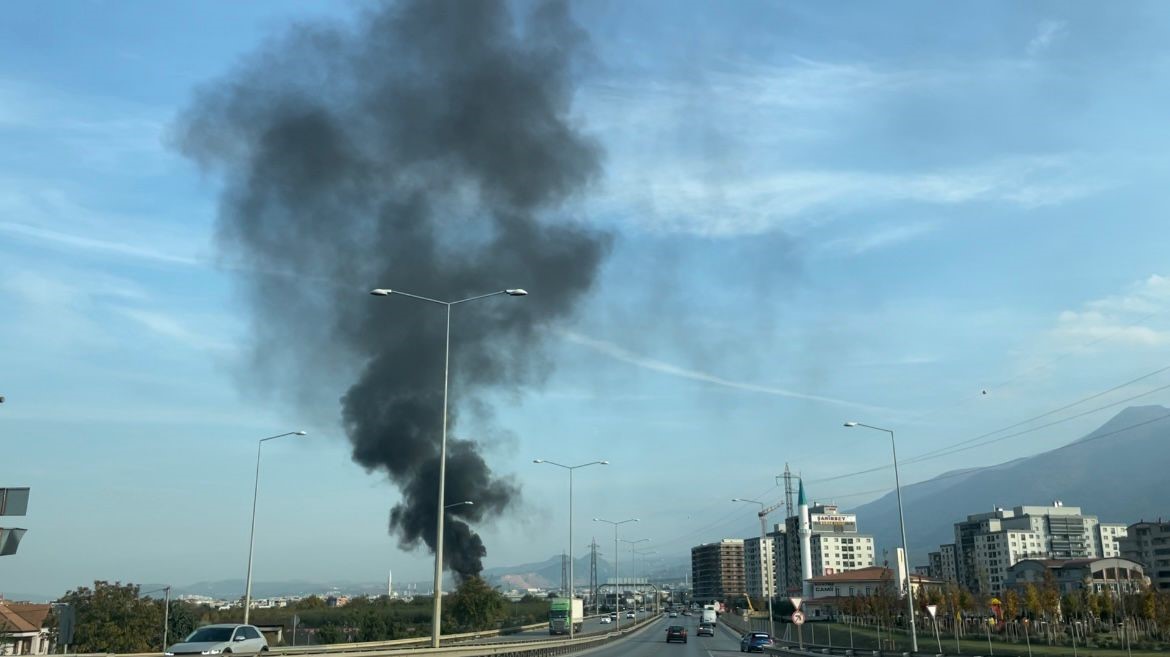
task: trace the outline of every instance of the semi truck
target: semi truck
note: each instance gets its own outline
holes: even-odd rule
[[[549,634],[568,634],[571,621],[574,633],[580,632],[584,616],[582,599],[554,598],[551,602],[549,616]]]

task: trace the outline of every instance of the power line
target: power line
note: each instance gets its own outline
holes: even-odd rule
[[[1136,428],[1165,420],[1170,419],[1170,412],[1156,417],[1103,433],[1089,436],[1073,443],[1062,446],[1049,451],[1057,451],[1077,448],[1086,444],[1117,435]],[[984,466],[977,466],[938,475],[926,482],[930,482],[968,475],[977,472],[1003,467],[1003,462]],[[880,489],[850,493],[836,496],[835,499],[853,497],[876,493],[889,492],[894,489],[887,487]]]
[[[1170,386],[1165,386],[1081,413],[1059,420],[985,442],[963,447],[971,443],[1035,421],[1092,400],[1169,370],[1170,366],[1165,366],[1153,371],[1112,387],[1104,391],[1092,394],[1060,407],[995,430],[936,449],[901,461],[908,464],[941,457],[1008,438],[1022,435],[1091,414],[1165,389]],[[891,465],[886,464],[839,475],[809,481],[809,483],[825,483],[891,469]]]

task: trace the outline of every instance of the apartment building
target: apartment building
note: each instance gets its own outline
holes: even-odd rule
[[[748,595],[754,598],[767,598],[776,596],[776,552],[773,539],[755,537],[744,540],[744,567],[745,587]]]
[[[744,539],[722,539],[721,541],[692,547],[691,554],[693,600],[707,602],[716,600],[723,601],[742,597],[746,592],[744,570]]]
[[[1103,557],[1107,550],[1113,557],[1120,525],[1100,523],[1096,516],[1084,515],[1079,507],[1067,507],[1059,500],[1048,506],[1017,506],[1010,510],[998,508],[991,512],[971,515],[965,520],[955,524],[954,558],[957,581],[973,591],[996,594],[1003,591],[1009,567],[1024,559],[1083,559]],[[940,549],[939,560],[940,570],[943,557]]]
[[[1095,551],[1096,555],[1105,558],[1111,558],[1120,557],[1120,548],[1118,542],[1120,539],[1126,537],[1128,529],[1126,525],[1122,524],[1108,523],[1099,523],[1094,537],[1096,550]]]
[[[1120,557],[1136,562],[1142,565],[1153,589],[1159,591],[1170,591],[1170,522],[1140,522],[1130,525],[1127,529],[1127,535],[1118,541]]]
[[[958,582],[958,575],[955,544],[945,544],[940,546],[940,550],[928,553],[929,563],[927,571],[929,577],[944,582]]]
[[[856,514],[842,513],[836,505],[815,503],[809,506],[809,517],[811,533],[810,544],[813,577],[827,575],[869,567],[875,565],[875,549],[873,536],[858,533]],[[799,533],[799,515],[787,517],[784,529],[773,533],[777,540],[778,566],[782,567],[783,578],[778,589],[783,593],[801,588],[801,551]]]

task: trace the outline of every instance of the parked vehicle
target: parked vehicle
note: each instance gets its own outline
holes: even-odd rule
[[[168,647],[163,653],[168,656],[197,655],[202,656],[228,654],[259,654],[268,652],[269,648],[263,635],[255,626],[238,624],[217,624],[202,627],[194,631],[181,642]]]

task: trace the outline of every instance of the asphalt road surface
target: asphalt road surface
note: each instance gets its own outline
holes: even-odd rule
[[[743,657],[739,652],[739,636],[721,623],[717,625],[714,637],[698,637],[696,633],[698,628],[698,616],[670,618],[665,616],[633,636],[603,647],[583,653],[589,657],[732,657],[733,652],[736,657]],[[665,643],[667,626],[679,624],[687,629],[689,639],[685,644],[677,642]]]
[[[569,635],[549,635],[547,626],[537,629],[473,641],[475,643],[495,643],[528,640],[566,639]],[[589,618],[584,620],[578,636],[614,631],[618,628],[616,623],[604,624],[600,618]],[[627,619],[623,617],[621,627],[625,628],[636,621]],[[639,614],[638,620],[644,619],[644,614]]]

